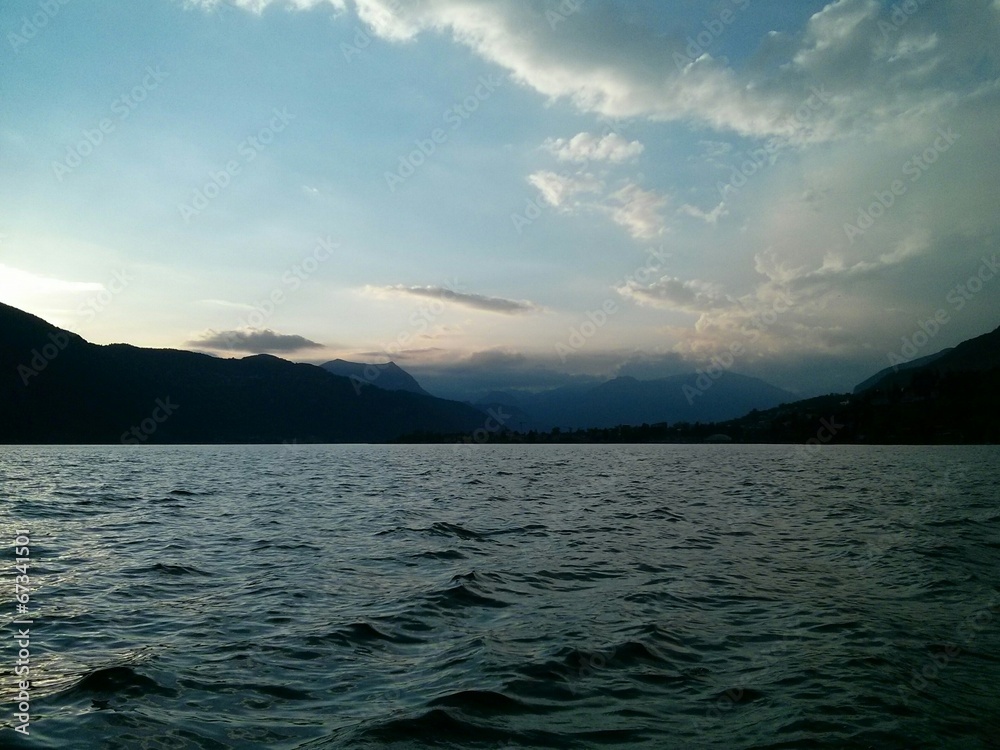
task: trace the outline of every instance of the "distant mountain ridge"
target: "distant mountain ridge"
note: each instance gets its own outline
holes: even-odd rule
[[[792,394],[760,380],[728,371],[711,378],[701,373],[646,380],[622,376],[596,385],[571,385],[540,393],[493,391],[475,407],[426,395],[410,375],[394,364],[374,365],[336,361],[327,364],[351,373],[356,380],[313,365],[294,363],[264,354],[229,360],[187,351],[141,348],[125,344],[96,345],[24,311],[0,303],[0,443],[118,443],[389,442],[408,435],[465,436],[485,430],[497,438],[503,431],[598,430],[625,425],[652,425],[660,439],[704,440],[719,432],[739,442],[996,442],[1000,436],[1000,328],[943,351],[878,373],[857,386],[855,394],[833,394],[797,402]],[[382,378],[397,388],[367,387]]]
[[[794,442],[812,445],[827,443],[941,444],[1000,443],[1000,333],[998,329],[963,342],[952,348],[908,363],[897,370],[889,368],[862,382],[852,394],[832,394],[796,402],[714,426],[740,442]]]
[[[869,390],[906,386],[919,376],[927,377],[932,373],[938,376],[958,372],[980,372],[1000,368],[1000,327],[992,331],[931,355],[917,359],[895,367],[886,368],[855,387],[854,392],[859,393]]]
[[[853,390],[853,394],[858,394],[876,386],[882,380],[900,371],[917,369],[931,363],[947,354],[953,349],[946,349],[933,354],[929,355],[895,366],[891,366],[882,370],[858,384]]]
[[[141,348],[123,344],[98,346],[20,310],[0,303],[0,443],[202,443],[385,442],[414,431],[467,434],[482,426],[487,416],[469,405],[417,393],[370,388],[356,389],[350,380],[312,365],[297,364],[265,354],[229,360],[187,351]]]
[[[693,422],[714,422],[741,416],[755,409],[765,409],[797,399],[795,395],[759,379],[732,372],[725,372],[715,379],[695,373],[642,381],[629,376],[618,377],[595,386],[567,386],[536,394],[494,392],[475,404],[481,408],[507,406],[512,413],[512,429],[547,430],[556,427],[563,429],[603,428],[621,425],[635,425],[682,421]]]
[[[911,362],[895,371],[892,367],[862,382],[854,394],[836,393],[783,403],[768,409],[755,409],[737,418],[714,422],[648,423],[639,426],[624,424],[604,428],[532,430],[498,437],[505,442],[542,443],[624,443],[637,442],[710,443],[714,442],[792,444],[791,455],[807,461],[825,444],[1000,444],[1000,328],[946,350]],[[531,399],[516,393],[493,392],[489,396],[497,402],[518,404],[511,409],[520,408]]]
[[[357,388],[367,385],[391,391],[404,391],[426,395],[432,395],[423,389],[412,375],[391,361],[387,363],[379,364],[360,363],[344,360],[339,358],[319,365],[329,372],[344,377],[348,377]]]

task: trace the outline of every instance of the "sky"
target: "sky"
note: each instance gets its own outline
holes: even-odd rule
[[[803,396],[846,390],[886,366],[940,350],[1000,326],[1000,210],[1000,0],[962,2],[653,0],[4,0],[0,15],[0,299],[96,342],[190,349],[231,357],[266,352],[297,361],[394,361],[427,382],[538,389],[581,378],[658,377],[714,366],[763,378]]]

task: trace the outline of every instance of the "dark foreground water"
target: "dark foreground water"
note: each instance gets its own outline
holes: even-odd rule
[[[3,683],[0,747],[72,748],[958,748],[1000,747],[1000,449],[980,448],[834,447],[811,453],[784,446],[486,446],[0,447]],[[30,531],[30,737],[14,732],[17,688],[10,679],[16,661],[13,534]]]

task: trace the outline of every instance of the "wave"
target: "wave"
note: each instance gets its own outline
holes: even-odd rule
[[[464,582],[439,590],[434,591],[423,596],[423,608],[439,611],[460,610],[473,607],[488,608],[503,608],[508,607],[509,603],[474,590],[476,588]]]
[[[170,575],[185,575],[210,576],[213,574],[195,567],[176,564],[162,563],[156,563],[146,570],[159,574]]]
[[[310,646],[317,646],[331,644],[346,647],[369,647],[380,644],[422,644],[424,640],[386,629],[381,629],[370,623],[362,621],[353,623],[321,635],[311,635],[305,638],[305,643]]]

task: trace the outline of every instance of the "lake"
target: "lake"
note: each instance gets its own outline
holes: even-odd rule
[[[4,646],[0,746],[14,748],[767,748],[1000,748],[1000,447],[653,445],[486,445],[0,447]],[[29,736],[18,733],[17,637],[25,626],[30,630]],[[27,531],[29,602],[19,616],[15,598],[16,536]]]

